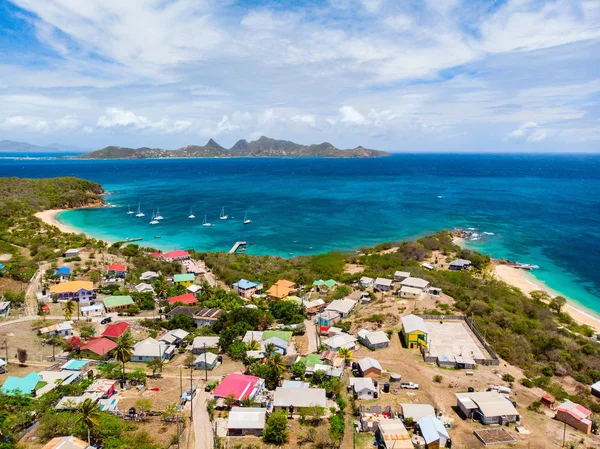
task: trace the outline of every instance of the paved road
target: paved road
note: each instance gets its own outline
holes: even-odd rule
[[[315,324],[310,320],[304,320],[305,327],[305,331],[308,339],[308,350],[307,350],[309,354],[316,353],[318,348],[318,340],[316,328]]]
[[[33,321],[44,318],[50,320],[64,320],[64,316],[60,315],[59,316],[47,315],[41,316],[35,315],[28,316],[12,320],[4,321],[0,322],[0,327],[7,326],[14,324],[25,322]],[[137,321],[149,318],[144,316],[140,316],[130,317],[122,316],[120,317],[113,317],[112,322],[129,321]],[[105,317],[97,317],[99,318],[95,321],[99,321]],[[73,318],[76,320],[76,317]]]
[[[195,436],[196,449],[212,449],[214,444],[213,437],[212,425],[209,418],[206,406],[207,401],[210,399],[210,394],[203,391],[204,383],[202,382],[198,387],[197,393],[194,399],[193,418],[194,416],[193,424]]]

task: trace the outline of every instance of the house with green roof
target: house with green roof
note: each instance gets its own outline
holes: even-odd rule
[[[109,312],[115,312],[119,310],[124,309],[135,304],[131,296],[127,295],[121,295],[119,296],[109,296],[103,299],[105,309]]]
[[[283,340],[288,343],[291,341],[293,333],[289,331],[267,330],[262,333],[262,341],[269,339],[274,337]]]
[[[2,387],[0,391],[5,394],[10,395],[18,394],[29,395],[35,390],[39,382],[42,382],[42,378],[37,372],[32,372],[27,375],[21,378],[20,377],[8,376]]]
[[[195,279],[195,275],[192,273],[187,273],[185,274],[176,274],[173,276],[173,280],[174,284],[182,285],[187,288],[188,287],[189,287],[194,283]]]
[[[320,292],[323,291],[327,291],[337,285],[336,281],[332,279],[329,279],[325,281],[321,280],[315,280],[312,285]]]
[[[304,357],[300,357],[295,361],[298,362],[302,362],[307,367],[313,367],[318,364],[321,364],[321,358],[320,354],[308,354],[308,355]]]

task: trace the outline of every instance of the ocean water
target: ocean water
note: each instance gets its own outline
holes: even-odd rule
[[[251,241],[247,254],[272,254],[286,257],[336,250],[349,251],[384,241],[415,238],[444,228],[469,227],[494,234],[468,245],[482,252],[540,266],[533,274],[552,288],[571,298],[587,309],[600,315],[600,155],[426,155],[404,154],[378,159],[190,159],[102,161],[65,160],[0,160],[0,176],[41,177],[72,175],[100,182],[109,193],[105,198],[114,207],[63,212],[59,217],[62,222],[95,236],[111,241],[141,237],[139,244],[165,250],[188,248],[205,251],[229,250],[236,241]],[[156,226],[149,225],[153,209],[159,208],[165,218]],[[142,219],[126,213],[128,206],[137,211],[138,203],[146,216]],[[218,220],[222,206],[229,216],[229,220]],[[253,222],[247,226],[242,223],[245,212]],[[205,215],[213,227],[201,226]],[[192,207],[196,220],[187,219]]]

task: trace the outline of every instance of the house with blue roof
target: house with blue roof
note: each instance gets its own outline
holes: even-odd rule
[[[417,421],[417,425],[426,443],[426,449],[437,449],[446,447],[446,443],[450,438],[447,430],[439,419],[431,415],[427,415]]]
[[[233,284],[233,288],[236,293],[244,299],[250,299],[254,294],[262,294],[263,284],[259,282],[253,282],[243,279]]]
[[[67,281],[70,279],[71,273],[71,269],[68,267],[64,266],[56,270],[55,275],[56,276],[58,277],[60,281]]]
[[[21,378],[20,377],[8,376],[1,389],[0,390],[3,393],[9,395],[19,394],[28,395],[32,394],[36,389],[37,384],[42,381],[42,377],[36,372],[32,372],[27,375]]]

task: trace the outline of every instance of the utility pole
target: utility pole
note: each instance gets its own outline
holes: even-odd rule
[[[8,373],[8,349],[7,340],[5,337],[4,341],[5,357],[5,372]]]
[[[190,421],[193,421],[193,398],[194,394],[193,387],[193,376],[192,378],[193,372],[193,366],[194,365],[190,366]]]
[[[206,347],[206,343],[203,344],[204,348],[204,352],[205,370],[205,379],[206,383],[208,379],[207,376],[208,372],[207,367],[207,360]]]

